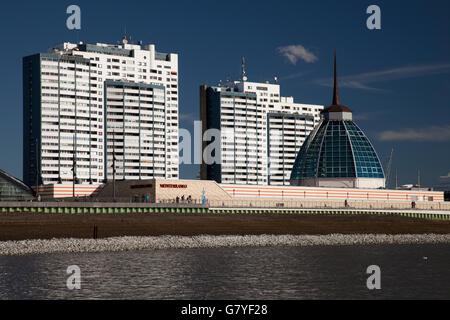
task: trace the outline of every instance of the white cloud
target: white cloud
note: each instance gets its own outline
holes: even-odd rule
[[[299,44],[297,45],[291,45],[277,48],[278,52],[287,58],[291,63],[295,65],[299,59],[303,60],[308,63],[313,63],[317,61],[318,59],[313,53],[309,51],[301,45]]]
[[[388,130],[380,133],[379,140],[384,141],[430,141],[435,142],[450,141],[450,125],[445,126],[433,126],[426,128],[412,128],[397,130]]]
[[[292,74],[285,76],[279,77],[278,80],[281,81],[297,78],[301,77],[309,73],[307,72],[301,72],[299,73]]]
[[[393,80],[417,77],[428,75],[446,73],[450,73],[450,64],[435,64],[429,65],[411,66],[388,69],[380,71],[359,74],[339,77],[339,86],[343,87],[367,90],[372,91],[384,91],[386,90],[379,89],[369,85],[369,84],[389,81]],[[333,83],[332,78],[322,79],[317,80],[317,84],[325,86],[332,87]]]

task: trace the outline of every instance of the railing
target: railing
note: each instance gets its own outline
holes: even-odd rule
[[[185,198],[166,199],[158,200],[156,203],[150,199],[130,196],[131,197],[117,197],[93,198],[89,197],[67,198],[37,201],[9,202],[0,202],[0,206],[13,204],[19,206],[41,207],[50,206],[101,207],[107,206],[140,207],[198,207],[221,208],[290,209],[377,209],[390,209],[444,210],[450,210],[450,202],[417,202],[395,201],[341,200],[294,200],[242,199],[220,200],[213,200],[207,199],[205,204],[201,199]]]
[[[233,199],[231,200],[208,200],[207,202],[209,207],[216,208],[276,208],[281,209],[285,208],[294,209],[310,208],[361,209],[394,209],[443,210],[450,210],[450,202],[417,202],[395,201],[379,201],[375,200],[371,201],[366,200],[362,201],[356,200],[287,200],[267,200]]]
[[[180,198],[178,199],[162,199],[157,201],[158,204],[176,204],[181,206],[186,205],[196,204],[197,205],[208,205],[208,202],[204,203],[203,202],[201,199],[190,199],[186,198],[184,199]]]
[[[27,201],[23,202],[0,202],[0,213],[2,208],[203,208],[207,210],[208,208],[206,204],[202,205],[203,204],[189,203],[191,204],[183,203],[143,203],[115,202],[102,202],[96,201],[88,202],[80,201],[74,202],[66,200],[67,201],[51,202],[31,202]]]

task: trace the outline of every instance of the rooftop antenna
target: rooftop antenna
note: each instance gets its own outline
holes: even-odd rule
[[[242,57],[242,81],[247,81],[247,79],[245,69],[245,57]]]
[[[127,44],[128,43],[128,39],[127,34],[126,26],[124,26],[124,35],[122,37],[122,42],[123,44]]]
[[[333,101],[332,105],[339,105],[338,85],[337,76],[337,69],[336,56],[336,52],[335,50],[334,59],[334,84],[333,97]]]

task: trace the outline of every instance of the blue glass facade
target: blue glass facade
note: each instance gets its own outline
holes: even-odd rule
[[[369,140],[354,122],[349,120],[322,120],[317,130],[313,131],[303,145],[295,162],[291,176],[291,180],[295,180],[321,178],[384,178],[383,170],[377,155]]]
[[[383,170],[377,155],[369,140],[354,122],[350,121],[344,121],[351,143],[355,162],[356,172],[358,177],[369,178],[384,178]]]

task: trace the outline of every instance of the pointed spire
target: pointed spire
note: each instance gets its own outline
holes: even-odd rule
[[[333,98],[332,105],[331,105],[323,110],[322,113],[325,114],[325,115],[327,119],[327,114],[331,113],[352,113],[352,112],[348,107],[340,105],[338,90],[337,70],[336,53],[335,51],[334,62],[334,83]],[[346,114],[346,120],[351,120],[351,115]]]
[[[336,52],[335,50],[334,61],[334,86],[333,97],[333,101],[332,105],[339,105],[338,85],[337,76],[337,69],[336,56]]]

